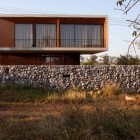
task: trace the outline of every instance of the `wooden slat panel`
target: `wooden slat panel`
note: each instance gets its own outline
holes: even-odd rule
[[[10,63],[10,55],[5,54],[1,54],[1,62],[0,60],[1,64],[2,65],[9,65]]]
[[[12,22],[0,19],[0,47],[14,47],[14,23]]]
[[[42,56],[42,59],[40,54],[2,54],[0,57],[0,64],[3,65],[42,65],[46,64],[47,65],[45,57],[43,58]],[[58,60],[62,62],[58,62],[56,61],[55,63],[51,62],[50,64],[48,61],[48,65],[50,65],[52,63],[54,65],[79,65],[80,63],[80,54],[55,54],[52,56],[56,56],[54,55],[58,56],[60,55],[59,59],[61,60]],[[63,59],[65,60],[62,60]]]

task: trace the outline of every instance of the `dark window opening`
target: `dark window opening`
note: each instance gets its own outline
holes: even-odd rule
[[[9,67],[6,67],[5,72],[5,74],[9,74]]]
[[[37,57],[37,62],[38,60],[40,64],[45,65],[64,65],[64,56],[62,55],[58,56],[60,55],[56,56],[58,55],[40,55],[38,56]]]
[[[70,78],[70,74],[63,74],[63,78]]]

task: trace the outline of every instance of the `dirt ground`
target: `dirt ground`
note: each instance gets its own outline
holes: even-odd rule
[[[10,120],[11,119],[15,119],[19,120],[24,119],[24,120],[37,119],[41,117],[48,116],[53,116],[58,117],[62,115],[62,114],[65,110],[66,109],[71,106],[72,108],[77,107],[77,105],[56,104],[44,104],[38,103],[40,104],[30,103],[0,103],[0,117],[2,118],[6,118]],[[92,104],[82,104],[78,106],[84,113],[88,112],[93,111],[94,107]]]

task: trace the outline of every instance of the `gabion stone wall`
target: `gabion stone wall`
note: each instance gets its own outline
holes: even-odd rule
[[[113,82],[114,83],[119,85],[122,90],[138,92],[140,92],[140,66],[87,66],[55,66],[37,65],[39,66],[31,65],[23,65],[13,66],[9,65],[11,66],[0,66],[0,82],[1,84],[6,83],[14,83],[22,85],[27,85],[37,87],[44,87],[48,89],[55,90],[63,90],[75,87],[82,89],[89,90],[97,90],[107,83]]]

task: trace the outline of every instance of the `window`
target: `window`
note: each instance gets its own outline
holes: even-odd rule
[[[72,24],[61,24],[60,27],[60,39],[61,37],[60,46],[63,47],[74,47],[75,46],[74,41],[74,25]]]
[[[22,47],[26,48],[31,47],[55,47],[56,45],[56,25],[54,24],[15,24],[15,47],[21,48]]]
[[[53,55],[41,55],[37,57],[37,62],[38,60],[39,64],[46,65],[63,65],[64,63],[64,55],[55,55],[51,54]]]
[[[32,28],[32,24],[15,24],[15,47],[32,47],[33,43],[33,39]]]
[[[103,25],[92,25],[76,24],[61,24],[60,29],[60,37],[61,39],[60,44],[61,42],[61,47],[76,47],[74,46],[79,47],[102,47],[103,45]]]
[[[54,24],[37,24],[36,27],[36,45],[39,47],[55,47],[56,45],[56,25]]]

